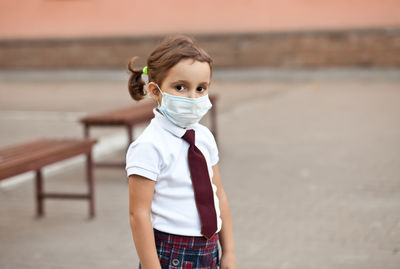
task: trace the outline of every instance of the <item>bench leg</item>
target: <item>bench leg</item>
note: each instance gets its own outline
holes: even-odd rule
[[[37,170],[36,173],[35,183],[36,187],[35,186],[36,194],[36,202],[37,212],[37,216],[40,217],[44,215],[43,198],[43,183],[41,170]]]
[[[88,139],[90,135],[89,127],[86,123],[84,126],[84,136],[87,140]]]
[[[217,142],[218,142],[217,133],[217,111],[216,104],[214,104],[211,109],[211,129],[213,134],[216,141]]]
[[[128,137],[128,148],[129,146],[133,141],[134,140],[133,133],[133,128],[134,130],[133,126],[129,125],[125,126],[127,127]]]
[[[87,154],[87,163],[86,167],[87,177],[88,190],[89,194],[89,207],[90,217],[93,218],[95,217],[95,195],[94,182],[93,167],[92,156],[91,152]]]

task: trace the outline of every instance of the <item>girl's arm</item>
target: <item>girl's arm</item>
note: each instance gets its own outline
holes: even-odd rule
[[[129,206],[130,222],[134,243],[143,269],[161,269],[156,249],[154,234],[151,221],[151,206],[154,190],[155,182],[141,176],[135,175],[131,175],[129,178]]]
[[[213,182],[217,188],[217,195],[219,200],[221,215],[222,222],[222,226],[221,230],[219,234],[220,242],[222,248],[221,269],[237,269],[236,260],[234,247],[233,230],[228,201],[221,182],[220,177],[218,165],[214,165],[213,168]]]

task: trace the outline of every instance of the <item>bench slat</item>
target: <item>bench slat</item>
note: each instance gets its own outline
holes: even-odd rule
[[[93,145],[97,142],[95,139],[77,140],[66,140],[46,139],[42,139],[33,142],[20,145],[14,147],[10,147],[0,150],[0,180],[12,176],[26,172],[40,169],[44,166],[50,164],[84,153],[90,152]],[[26,146],[32,150],[28,152],[24,146]]]
[[[33,142],[30,142],[16,145],[9,146],[0,150],[0,161],[2,161],[6,160],[10,158],[14,158],[14,157],[24,153],[35,151],[42,148],[50,142],[46,139],[40,139]]]
[[[63,148],[68,148],[68,146],[76,143],[76,141],[64,140],[63,141],[51,140],[42,139],[32,143],[25,145],[20,145],[16,146],[10,150],[9,149],[0,151],[0,156],[1,158],[0,163],[0,167],[8,165],[10,161],[13,162],[21,162],[26,159],[38,159],[41,155],[45,155],[50,154],[57,151],[60,147]]]
[[[145,122],[153,118],[154,117],[153,110],[156,105],[152,102],[145,102],[147,103],[132,106],[117,110],[95,115],[85,117],[80,120],[83,124],[98,125],[119,125],[123,124],[126,125],[130,125]]]
[[[22,163],[24,160],[37,159],[51,155],[59,154],[63,151],[69,151],[73,149],[78,147],[78,151],[86,151],[86,149],[79,149],[80,146],[85,146],[93,144],[88,139],[87,141],[61,140],[41,140],[43,141],[38,141],[37,145],[41,147],[36,147],[36,149],[27,151],[26,148],[19,146],[15,147],[14,151],[12,156],[4,156],[2,149],[0,152],[0,167],[4,167],[8,166],[12,162],[17,162]]]

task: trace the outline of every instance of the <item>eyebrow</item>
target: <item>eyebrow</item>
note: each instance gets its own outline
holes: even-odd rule
[[[190,84],[188,81],[184,80],[179,80],[171,82],[171,84],[180,84],[178,83],[186,84]],[[207,82],[200,82],[199,85],[209,85],[209,83]]]

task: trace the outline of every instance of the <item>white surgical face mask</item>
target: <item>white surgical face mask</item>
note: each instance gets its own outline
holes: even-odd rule
[[[171,122],[180,127],[185,128],[195,123],[198,123],[201,119],[208,111],[212,106],[212,105],[209,99],[208,94],[204,96],[197,98],[190,98],[171,95],[166,93],[162,91],[157,84],[156,85],[162,94],[162,98],[161,105],[159,104],[158,108]]]

